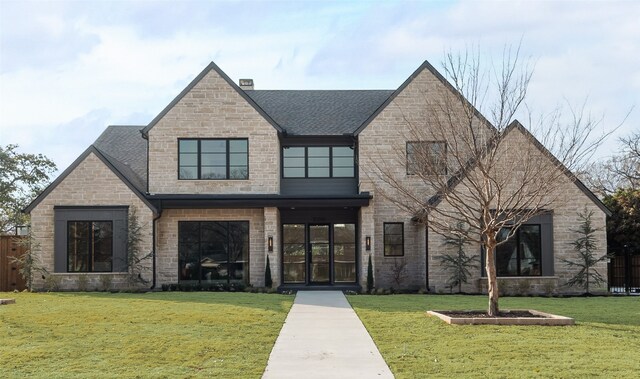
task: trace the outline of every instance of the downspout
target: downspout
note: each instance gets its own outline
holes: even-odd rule
[[[161,218],[162,214],[162,201],[160,200],[157,208],[158,212],[157,217],[155,215],[152,221],[152,285],[149,290],[155,290],[157,282],[156,265],[156,240],[157,220]]]

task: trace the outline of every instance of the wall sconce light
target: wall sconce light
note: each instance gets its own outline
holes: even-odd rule
[[[268,250],[269,252],[273,252],[273,236],[268,236]]]
[[[371,249],[371,238],[370,236],[366,236],[365,241],[365,247],[367,251],[370,251]]]

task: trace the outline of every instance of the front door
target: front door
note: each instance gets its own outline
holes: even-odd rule
[[[282,256],[283,284],[303,284],[312,285],[323,284],[356,283],[356,223],[336,224],[282,224],[283,237]]]
[[[309,272],[310,282],[314,284],[325,284],[330,282],[330,254],[329,231],[329,225],[309,225]]]

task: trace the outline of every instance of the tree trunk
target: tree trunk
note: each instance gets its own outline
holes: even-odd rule
[[[494,237],[488,236],[486,243],[486,258],[485,267],[487,275],[488,291],[489,298],[488,315],[491,317],[497,317],[499,309],[498,304],[499,296],[498,287],[495,264],[495,253],[496,241]]]

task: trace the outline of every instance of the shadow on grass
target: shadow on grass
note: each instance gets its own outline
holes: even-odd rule
[[[103,299],[106,301],[129,300],[160,303],[184,303],[214,305],[226,305],[277,312],[288,312],[295,296],[276,294],[258,294],[239,292],[163,292],[129,293],[91,292],[53,292],[51,293],[38,293],[33,296],[41,295],[52,296],[63,298],[79,298]]]

